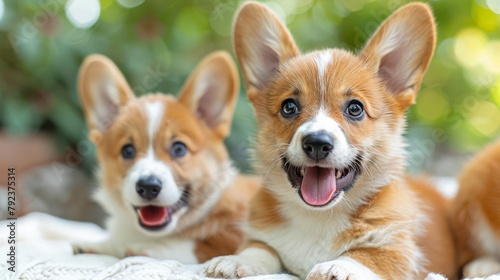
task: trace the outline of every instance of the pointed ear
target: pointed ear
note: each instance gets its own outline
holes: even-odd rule
[[[237,100],[239,89],[239,76],[235,65],[230,55],[222,50],[211,54],[203,59],[189,78],[179,95],[179,102],[183,103],[203,121],[211,129],[223,139],[229,134],[235,105]]]
[[[105,56],[95,54],[86,57],[80,69],[78,81],[79,92],[83,105],[91,140],[96,142],[98,137],[108,128],[117,114],[120,107],[134,97],[133,93],[121,72],[113,62]]]
[[[436,29],[432,13],[428,5],[421,3],[411,3],[400,8],[384,21],[367,43],[361,53],[361,57],[370,64],[373,69],[382,80],[388,91],[394,94],[405,110],[409,105],[413,104],[425,71],[429,64],[435,48],[436,40]]]
[[[248,97],[252,102],[256,94],[268,86],[273,77],[276,75],[281,64],[287,60],[298,55],[299,51],[290,33],[274,12],[262,4],[255,2],[247,2],[242,4],[234,19],[233,30],[233,39],[234,49],[242,69],[247,91]]]

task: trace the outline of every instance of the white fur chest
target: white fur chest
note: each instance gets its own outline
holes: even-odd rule
[[[268,244],[276,250],[286,270],[304,279],[316,263],[333,260],[337,258],[344,252],[344,248],[334,248],[334,242],[347,223],[346,218],[338,220],[336,215],[322,216],[317,215],[307,217],[309,212],[301,212],[301,216],[290,220],[288,224],[283,226],[278,226],[273,229],[260,230],[250,229],[249,234],[253,239],[262,241]]]

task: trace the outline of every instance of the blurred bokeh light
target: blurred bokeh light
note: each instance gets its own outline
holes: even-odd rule
[[[2,20],[5,12],[5,8],[4,1],[2,0],[0,0],[0,21]]]
[[[68,0],[65,7],[66,13],[67,18],[71,24],[77,28],[85,29],[90,27],[97,22],[100,14],[100,5],[98,0]]]

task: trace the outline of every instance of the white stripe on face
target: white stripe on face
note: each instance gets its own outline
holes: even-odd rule
[[[157,177],[162,183],[162,189],[158,197],[154,199],[155,204],[162,205],[172,205],[180,199],[181,194],[175,181],[171,168],[157,157],[156,157],[154,149],[154,139],[159,130],[162,118],[166,110],[165,106],[160,102],[148,102],[145,104],[148,121],[147,119],[147,130],[149,142],[148,148],[145,156],[137,160],[128,173],[125,179],[125,188],[124,193],[127,200],[135,206],[139,206],[145,204],[144,199],[139,196],[136,191],[136,184],[139,179],[144,176],[148,176],[152,175]]]
[[[160,102],[147,102],[146,105],[146,110],[148,118],[148,133],[149,143],[148,154],[151,154],[150,153],[154,154],[153,144],[153,140],[155,135],[158,130],[159,129],[162,118],[165,111],[164,105]]]
[[[325,83],[324,78],[327,66],[328,66],[332,59],[332,53],[330,50],[326,50],[324,51],[323,51],[314,59],[318,69],[318,76],[320,88],[321,101],[322,103],[324,102],[325,90]]]

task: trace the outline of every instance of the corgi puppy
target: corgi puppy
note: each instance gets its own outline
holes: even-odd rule
[[[500,272],[500,149],[500,141],[496,141],[488,146],[471,160],[464,168],[459,178],[459,190],[452,205],[451,216],[452,223],[458,240],[459,250],[459,264],[465,276],[470,278],[487,276]]]
[[[264,5],[254,2],[246,2],[240,8],[235,18],[233,29],[234,48],[242,70],[249,100],[252,104],[257,118],[258,130],[256,145],[256,170],[263,175],[263,185],[252,201],[247,233],[249,240],[238,255],[215,258],[205,264],[205,273],[211,277],[238,278],[246,276],[277,273],[285,271],[304,279],[423,279],[428,258],[420,247],[420,238],[424,238],[426,217],[423,209],[434,201],[427,201],[410,187],[411,182],[404,178],[405,156],[403,136],[406,109],[414,102],[425,71],[435,50],[436,30],[432,12],[426,4],[414,3],[402,7],[384,21],[358,55],[339,49],[328,49],[301,54],[290,33],[274,13]],[[447,260],[454,256],[438,256]],[[454,267],[445,268],[453,273]]]
[[[83,104],[90,140],[96,145],[98,162],[100,167],[97,199],[110,215],[108,225],[110,239],[98,244],[74,244],[74,250],[79,253],[100,253],[123,257],[127,255],[145,255],[158,258],[176,260],[188,264],[203,262],[213,257],[233,253],[243,240],[244,236],[240,226],[247,219],[249,198],[257,191],[258,181],[253,178],[237,176],[222,140],[230,133],[231,121],[239,90],[238,72],[229,54],[225,52],[215,52],[204,59],[186,82],[177,99],[173,96],[158,93],[136,97],[118,68],[106,57],[99,55],[90,55],[84,61],[79,74],[79,92]]]

